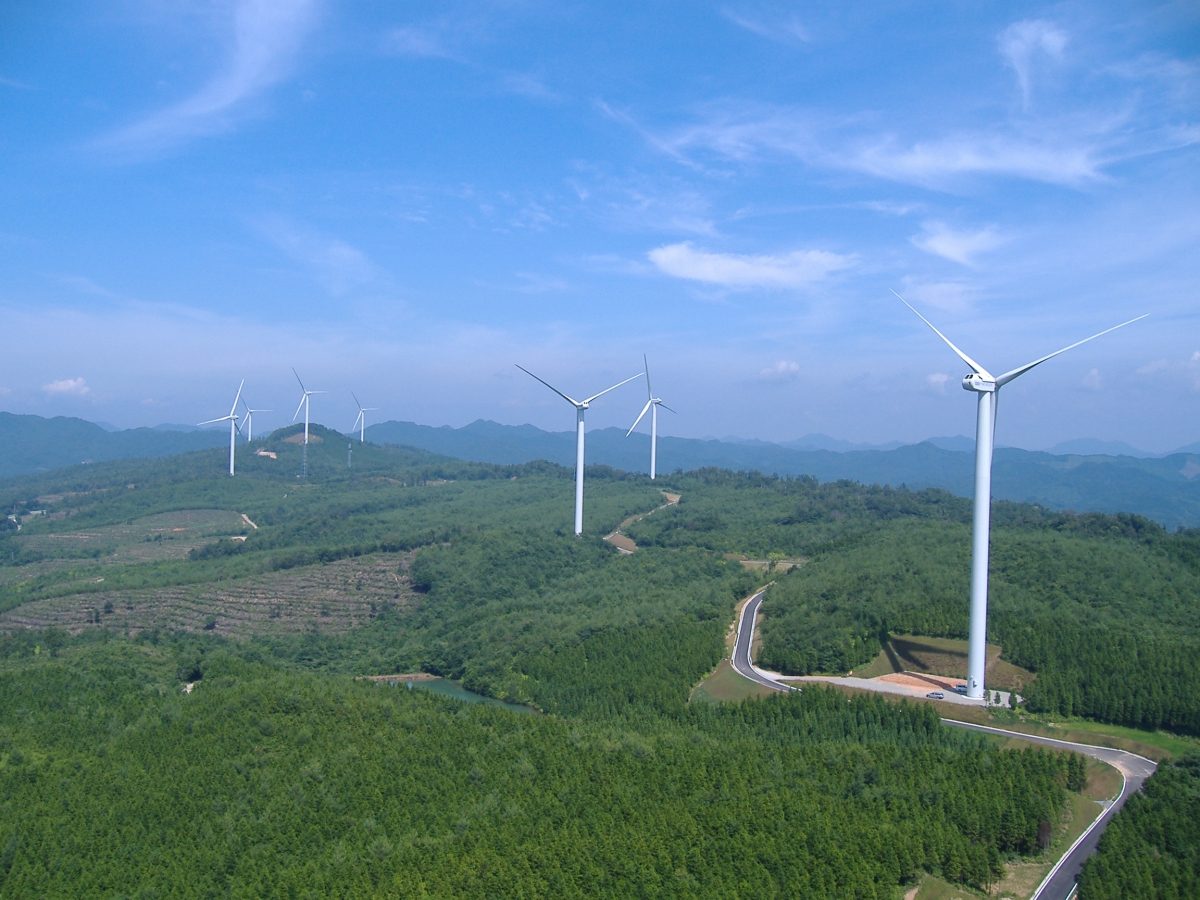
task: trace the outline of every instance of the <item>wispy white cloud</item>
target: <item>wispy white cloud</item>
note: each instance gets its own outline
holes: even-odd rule
[[[101,139],[97,144],[107,151],[139,154],[160,151],[196,138],[229,131],[251,101],[290,75],[303,42],[316,22],[320,0],[241,0],[233,5],[229,19],[228,57],[222,71],[188,99],[136,122]]]
[[[762,38],[781,43],[808,43],[813,39],[798,17],[793,13],[769,13],[762,15],[742,12],[726,7],[721,10],[722,15],[735,24]]]
[[[1092,368],[1084,377],[1082,381],[1082,386],[1087,390],[1095,392],[1102,390],[1103,386],[1103,378],[1098,368]]]
[[[696,249],[690,241],[655,248],[647,256],[663,273],[676,277],[734,288],[762,287],[773,288],[803,288],[818,282],[834,272],[852,267],[855,261],[854,257],[821,250],[803,250],[781,255],[742,255],[714,253]]]
[[[799,375],[800,367],[797,362],[789,360],[781,360],[761,370],[758,376],[758,380],[770,382],[781,382],[794,380]]]
[[[560,278],[532,272],[517,272],[516,277],[523,283],[516,289],[523,293],[535,293],[558,292],[570,290],[572,285]]]
[[[434,58],[457,59],[457,55],[448,48],[445,38],[445,29],[436,24],[420,26],[405,26],[394,29],[388,34],[385,44],[387,50],[398,55],[419,58]]]
[[[1056,62],[1061,60],[1068,41],[1068,35],[1048,20],[1037,19],[1019,21],[1005,29],[998,37],[1000,52],[1015,72],[1025,108],[1029,107],[1033,66],[1043,57]]]
[[[947,311],[960,312],[970,306],[974,293],[970,285],[961,281],[923,282],[906,277],[904,281],[904,295],[906,299]]]
[[[840,167],[858,170],[884,179],[936,188],[952,186],[971,176],[999,176],[1075,187],[1104,179],[1104,166],[1113,161],[1099,135],[1065,135],[1060,141],[1026,137],[1014,131],[997,133],[981,132],[960,134],[905,145],[891,136],[859,143],[829,157],[830,162]]]
[[[13,79],[4,77],[0,77],[0,85],[21,90],[30,90],[33,88],[30,84]]]
[[[567,181],[585,212],[602,219],[622,230],[663,232],[673,235],[688,234],[709,237],[717,236],[709,198],[694,188],[671,179],[653,179],[635,175],[615,176],[599,168],[578,164],[578,175]]]
[[[529,99],[556,102],[562,99],[560,95],[546,86],[540,78],[530,73],[507,73],[501,76],[499,84],[503,91],[525,97]]]
[[[83,377],[53,381],[42,386],[42,390],[53,396],[68,396],[85,397],[91,394],[91,389],[87,385]]]
[[[936,393],[944,395],[947,382],[949,381],[949,375],[942,373],[930,373],[926,379],[926,385],[927,389]]]
[[[69,275],[57,277],[57,281],[64,286],[81,293],[113,299],[117,297],[114,292],[98,284],[87,277]]]
[[[966,266],[973,266],[977,255],[985,253],[1003,244],[1006,238],[999,233],[995,226],[989,226],[983,229],[974,231],[958,231],[937,220],[922,223],[923,232],[910,238],[911,242],[920,249]]]
[[[281,217],[270,217],[260,223],[260,231],[270,242],[307,269],[334,295],[343,295],[356,290],[390,288],[393,280],[388,272],[371,261],[366,254],[341,239],[319,233],[305,226]]]

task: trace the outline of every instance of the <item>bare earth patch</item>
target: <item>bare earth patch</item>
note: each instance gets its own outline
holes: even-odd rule
[[[155,628],[194,631],[208,630],[232,636],[314,630],[336,634],[366,624],[387,607],[409,608],[416,604],[407,571],[412,554],[377,554],[271,573],[231,582],[141,590],[84,594],[33,601],[0,615],[0,632],[24,628],[59,627],[73,633],[98,625],[124,634]]]
[[[667,502],[647,513],[632,516],[623,521],[615,531],[605,537],[604,540],[611,543],[619,549],[622,553],[631,554],[637,549],[636,543],[630,538],[622,533],[622,530],[639,521],[656,511],[678,504],[681,495],[662,491],[664,498]]]

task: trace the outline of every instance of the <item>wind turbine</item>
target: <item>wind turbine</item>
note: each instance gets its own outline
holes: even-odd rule
[[[995,424],[999,390],[1005,385],[1049,359],[1117,329],[1146,317],[1140,316],[1105,330],[998,376],[994,376],[964,353],[899,295],[892,292],[937,334],[972,371],[963,378],[962,388],[978,393],[970,612],[968,652],[967,696],[978,700],[984,697],[984,672],[986,660],[986,626],[990,525],[991,473]]]
[[[307,446],[309,439],[309,400],[311,395],[321,393],[325,393],[328,391],[311,391],[306,388],[293,367],[294,374],[302,389],[302,397],[293,418],[294,423],[302,407],[305,414],[304,424],[305,424],[303,445]]]
[[[326,391],[310,391],[306,389],[293,367],[294,374],[302,389],[302,398],[293,417],[293,423],[299,414],[301,406],[304,410],[305,416],[304,438],[302,448],[302,468],[301,477],[307,477],[307,448],[309,440],[309,406],[310,396],[317,393],[326,393]]]
[[[352,391],[352,394],[359,409],[359,413],[351,430],[352,432],[355,427],[360,427],[360,442],[365,444],[365,411],[375,411],[379,408],[363,408]]]
[[[573,405],[577,412],[577,438],[575,483],[575,509],[574,534],[581,535],[583,526],[584,462],[585,429],[583,416],[593,400],[638,377],[642,377],[639,373],[581,401],[573,399],[523,367],[516,366],[537,380]]]
[[[657,412],[658,407],[661,406],[669,411],[676,412],[670,408],[666,406],[660,398],[655,398],[652,391],[648,371],[648,362],[644,354],[645,373],[648,396],[648,401],[627,433],[627,437],[631,434],[645,415],[647,411],[651,411],[651,444],[650,477],[653,481],[656,476]]]
[[[245,409],[245,423],[247,430],[247,441],[252,443],[252,417],[255,412],[273,411],[266,409],[251,409],[243,398],[242,403]]]
[[[244,386],[244,378],[239,387],[229,414],[223,417],[199,423],[200,426],[229,420],[230,428],[229,473],[231,477],[235,475],[235,439],[237,431],[237,419],[236,408],[241,397],[241,393]]]

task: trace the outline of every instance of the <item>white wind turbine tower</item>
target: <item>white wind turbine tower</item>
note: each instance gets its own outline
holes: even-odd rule
[[[577,412],[577,439],[575,481],[575,509],[574,534],[581,535],[583,526],[584,464],[585,429],[584,422],[585,413],[591,402],[606,393],[641,376],[641,372],[581,401],[573,399],[523,367],[516,365],[521,369],[573,405]]]
[[[309,403],[311,394],[326,393],[326,391],[311,391],[306,388],[293,367],[294,374],[302,389],[302,398],[293,417],[293,423],[303,407],[305,416],[304,425],[304,438],[302,448],[302,477],[307,476],[307,447],[309,440]]]
[[[631,434],[645,415],[647,411],[651,411],[651,443],[650,476],[651,480],[655,480],[656,474],[657,415],[657,410],[660,405],[669,411],[675,412],[674,410],[666,406],[660,398],[655,398],[652,391],[648,371],[648,362],[644,354],[645,375],[648,394],[648,401],[627,433],[627,437]]]
[[[360,443],[365,443],[365,411],[375,411],[379,408],[363,408],[352,391],[352,396],[355,400],[356,404],[359,409],[359,413],[351,430],[351,434],[355,427],[360,429]]]
[[[244,386],[244,378],[239,387],[229,414],[223,417],[199,423],[199,425],[213,424],[218,422],[229,421],[230,427],[229,472],[231,478],[235,473],[235,439],[237,431],[237,419],[236,408],[241,397],[241,393]]]
[[[1146,317],[1144,315],[1112,327],[998,376],[994,376],[964,353],[897,293],[898,298],[936,333],[972,371],[962,379],[963,389],[978,393],[970,612],[968,652],[967,696],[978,700],[984,697],[984,672],[986,660],[986,627],[990,526],[991,478],[994,435],[999,391],[1003,386],[1047,360],[1087,342]]]
[[[245,422],[247,429],[247,439],[248,443],[253,441],[252,432],[252,417],[254,413],[268,411],[273,411],[266,409],[251,409],[243,398],[242,403],[245,410]]]

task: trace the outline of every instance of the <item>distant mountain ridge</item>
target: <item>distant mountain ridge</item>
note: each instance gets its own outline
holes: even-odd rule
[[[994,497],[1077,511],[1134,512],[1170,526],[1200,527],[1200,444],[1165,456],[1137,455],[1058,454],[1000,447],[994,452],[993,489]],[[659,471],[690,470],[707,466],[788,476],[811,475],[823,481],[846,479],[867,483],[943,488],[961,496],[970,496],[973,488],[974,440],[963,436],[936,438],[917,444],[844,450],[830,448],[852,444],[822,435],[810,435],[784,445],[767,442],[659,437]],[[0,478],[91,462],[128,458],[166,456],[227,445],[226,430],[175,430],[189,426],[163,426],[111,432],[94,423],[71,417],[46,418],[0,412]],[[366,436],[375,443],[405,445],[465,460],[509,464],[544,459],[570,467],[574,464],[574,432],[547,432],[530,425],[510,426],[479,420],[461,428],[435,427],[392,421],[368,426]],[[588,432],[588,465],[603,464],[635,473],[648,470],[649,438],[640,432],[626,438],[623,429],[611,428]],[[1089,449],[1102,442],[1083,440],[1058,446]],[[1118,452],[1130,447],[1106,443],[1101,446]]]
[[[0,478],[91,462],[128,458],[168,456],[228,444],[227,430],[182,432],[142,428],[110,431],[98,424],[72,417],[49,418],[0,412]]]
[[[999,447],[994,455],[993,494],[998,499],[1035,503],[1051,508],[1081,511],[1132,512],[1157,520],[1168,527],[1200,526],[1200,455],[1178,454],[1162,457],[1060,455]],[[738,443],[659,436],[659,471],[688,470],[709,466],[793,476],[812,475],[822,481],[846,479],[869,483],[943,488],[961,496],[970,496],[973,490],[974,442],[965,437],[944,438],[887,450],[800,450],[768,442]],[[530,425],[510,426],[479,420],[461,428],[435,427],[392,421],[369,426],[365,434],[374,442],[412,446],[466,460],[512,464],[543,458],[570,467],[574,461],[574,432],[547,432]],[[649,437],[639,432],[626,438],[623,429],[609,428],[588,432],[587,462],[637,472],[648,471]]]

